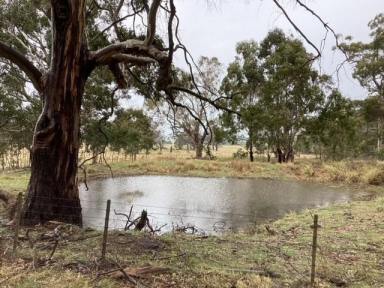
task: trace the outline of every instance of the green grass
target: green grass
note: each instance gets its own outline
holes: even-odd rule
[[[16,194],[20,192],[24,192],[27,186],[30,175],[30,174],[29,170],[22,169],[24,170],[15,170],[3,172],[0,172],[0,190],[3,190],[13,194]]]

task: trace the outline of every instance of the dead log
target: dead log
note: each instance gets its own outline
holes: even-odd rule
[[[129,268],[120,269],[111,273],[110,274],[111,277],[116,279],[125,277],[124,276],[123,271],[124,271],[126,275],[137,278],[145,278],[152,274],[160,274],[169,272],[171,270],[168,268],[159,267],[145,266],[147,267],[133,268]]]
[[[148,219],[147,211],[145,210],[142,211],[142,212],[139,220],[135,226],[135,230],[138,231],[139,231],[143,230],[146,225],[147,224],[149,220]]]

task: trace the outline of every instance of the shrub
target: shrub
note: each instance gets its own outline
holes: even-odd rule
[[[236,159],[243,159],[247,158],[248,153],[241,148],[236,151],[238,152],[233,153],[233,158]]]
[[[367,180],[368,184],[375,185],[380,185],[384,184],[384,169],[380,168],[376,169],[375,169],[369,172],[367,176]]]

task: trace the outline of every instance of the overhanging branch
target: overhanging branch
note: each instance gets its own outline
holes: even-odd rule
[[[165,61],[168,55],[161,51],[154,46],[146,46],[143,41],[135,39],[131,39],[126,41],[112,44],[101,49],[90,53],[90,61],[94,61],[98,65],[103,65],[108,64],[111,62],[116,62],[115,56],[119,57],[123,54],[126,55],[130,55],[135,62],[134,64],[139,64],[136,62],[146,62],[143,64],[148,64],[148,58],[154,59],[159,62]],[[126,62],[126,57],[122,57],[120,62]]]
[[[0,41],[0,56],[8,60],[12,63],[18,66],[30,79],[37,91],[40,92],[43,90],[42,74],[25,56],[13,48],[4,43]]]
[[[210,104],[211,105],[216,108],[216,109],[225,111],[231,113],[233,113],[240,116],[240,113],[236,111],[230,109],[217,103],[214,101],[200,94],[190,90],[186,88],[173,85],[169,85],[168,88],[168,89],[172,91],[173,90],[186,93],[197,98],[198,99]]]

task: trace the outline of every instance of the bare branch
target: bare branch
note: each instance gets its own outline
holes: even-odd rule
[[[302,31],[294,22],[290,17],[283,7],[282,7],[278,1],[279,0],[273,0],[273,1],[276,5],[282,12],[285,16],[286,18],[294,28],[305,40],[317,53],[318,54],[311,59],[310,60],[312,61],[320,57],[321,57],[321,52],[317,47]]]
[[[144,41],[144,45],[147,46],[151,45],[153,42],[155,37],[156,31],[156,24],[157,12],[159,7],[161,3],[161,0],[153,0],[153,1],[150,8],[148,16],[147,33],[146,39]]]
[[[240,116],[239,112],[232,110],[224,106],[223,106],[208,98],[207,98],[200,94],[190,90],[186,88],[173,85],[169,85],[168,88],[168,89],[183,92],[193,96],[203,101],[208,103],[214,107],[219,110],[223,110],[227,112],[236,114]]]
[[[98,38],[106,32],[113,27],[114,27],[119,23],[131,17],[137,16],[136,15],[144,10],[144,8],[143,8],[141,9],[140,9],[131,14],[129,14],[121,18],[117,19],[108,26],[101,31],[93,38],[92,37],[92,41],[96,40]]]
[[[29,77],[37,91],[41,92],[43,89],[42,73],[23,55],[17,51],[13,48],[0,41],[0,57],[7,59],[17,66]]]
[[[337,48],[341,50],[345,55],[346,53],[342,46],[341,48],[339,41],[338,40],[338,36],[332,27],[328,26],[330,25],[324,21],[314,10],[310,8],[306,5],[300,0],[296,0],[297,3],[302,7],[309,12],[319,20],[327,31],[330,31],[333,35],[335,39],[336,45]]]

